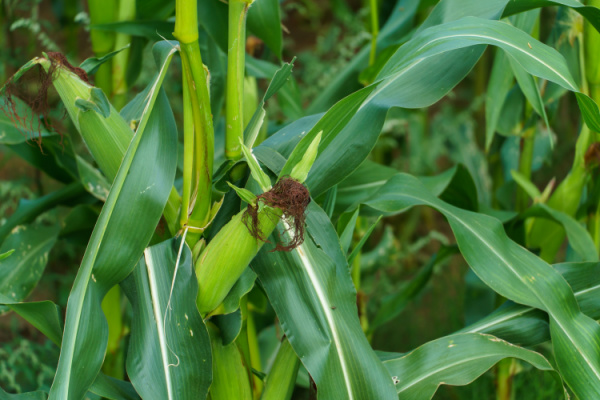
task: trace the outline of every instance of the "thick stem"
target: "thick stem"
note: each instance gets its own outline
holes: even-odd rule
[[[226,125],[225,154],[228,159],[238,160],[242,155],[241,151],[240,139],[243,139],[244,122],[243,113],[243,99],[244,89],[246,18],[249,3],[242,0],[229,0],[228,57],[227,83],[226,104]]]
[[[180,225],[189,227],[188,242],[192,247],[200,237],[209,220],[211,205],[211,191],[214,149],[214,132],[210,102],[208,83],[206,71],[202,62],[198,40],[197,2],[193,0],[176,0],[176,20],[173,34],[180,42],[183,72],[184,88],[184,143],[184,184]]]

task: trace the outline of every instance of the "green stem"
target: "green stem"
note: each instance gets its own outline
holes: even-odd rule
[[[190,202],[192,190],[194,159],[194,120],[192,116],[192,112],[191,95],[189,89],[188,80],[185,75],[189,74],[187,62],[182,59],[182,64],[184,72],[183,85],[183,129],[184,143],[183,166],[182,204],[182,211],[180,217],[180,223],[182,227],[186,225],[188,221],[190,212]]]
[[[112,103],[115,108],[119,110],[127,103],[127,90],[126,73],[130,49],[128,48],[115,55],[112,61],[112,90],[113,94]],[[117,21],[130,21],[135,19],[136,5],[136,1],[121,0],[119,4]],[[131,40],[131,36],[123,33],[116,33],[114,50],[120,49],[127,45]]]
[[[500,361],[497,366],[497,385],[496,400],[510,400],[513,398],[512,393],[512,388],[513,378],[515,371],[515,360],[511,358]]]
[[[252,311],[248,310],[246,323],[247,323],[248,346],[250,361],[250,366],[257,371],[262,371],[262,366],[257,334]],[[263,381],[256,375],[252,374],[251,379],[253,379],[252,383],[253,395],[255,400],[259,399],[263,390]]]
[[[370,0],[371,29],[371,44],[369,60],[369,64],[370,66],[374,64],[376,57],[377,46],[377,42],[379,31],[378,5],[377,0]]]
[[[123,350],[120,345],[123,332],[123,324],[121,310],[121,293],[120,286],[116,285],[106,295],[102,302],[102,309],[107,319],[109,331],[108,334],[108,340],[105,360],[102,369],[104,373],[115,378],[120,379],[124,379],[124,357]]]
[[[240,140],[243,139],[243,131],[244,127],[243,114],[244,77],[245,65],[245,45],[246,17],[249,3],[243,0],[229,0],[229,9],[228,46],[228,59],[226,105],[226,123],[225,154],[228,159],[236,160],[241,157],[241,151]]]
[[[519,166],[519,172],[529,180],[531,179],[532,165],[534,151],[535,133],[535,128],[531,127],[525,132],[522,138],[522,145]],[[517,187],[516,207],[517,211],[524,211],[527,207],[529,203],[529,199],[527,194],[523,188]]]
[[[117,0],[88,0],[88,5],[90,20],[91,24],[102,24],[115,22],[118,7]],[[104,56],[113,50],[115,41],[115,34],[112,32],[92,29],[90,34],[92,45],[92,49],[96,57]],[[112,88],[111,67],[110,63],[104,63],[98,69],[95,75],[95,85],[103,90],[107,96],[111,97],[112,93]]]
[[[292,396],[298,372],[300,365],[300,361],[290,344],[286,336],[282,341],[273,365],[267,377],[265,388],[261,400],[289,400]]]
[[[187,240],[191,247],[197,242],[209,221],[210,212],[212,201],[211,194],[212,176],[214,153],[214,132],[210,102],[207,75],[202,61],[198,39],[197,2],[193,0],[176,0],[176,20],[173,34],[180,41],[184,86],[184,119],[184,184],[180,225],[189,227]]]

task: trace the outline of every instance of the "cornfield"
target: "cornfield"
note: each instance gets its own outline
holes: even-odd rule
[[[116,0],[3,2],[1,12],[0,173],[11,177],[0,184],[0,325],[5,332],[0,353],[0,399],[226,400],[349,399],[600,399],[600,95],[600,0],[384,0],[354,1],[200,0],[152,1]],[[41,376],[38,363],[11,357],[17,339],[32,360],[51,349],[57,354]],[[320,37],[309,51],[293,39],[310,33]],[[54,37],[43,16],[62,15]],[[14,65],[28,51],[38,52],[29,62]],[[320,21],[330,21],[331,31],[318,26]],[[533,389],[523,381],[544,381]],[[26,51],[23,36],[35,42]],[[449,269],[460,276],[448,280]]]

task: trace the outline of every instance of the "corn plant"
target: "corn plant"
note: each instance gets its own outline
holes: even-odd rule
[[[372,39],[306,108],[294,97],[293,59],[283,63],[279,2],[275,0],[181,0],[159,9],[157,21],[144,20],[143,2],[89,0],[94,57],[75,67],[59,52],[46,52],[26,63],[4,86],[0,142],[64,185],[48,195],[21,203],[0,227],[0,312],[16,312],[61,349],[50,390],[16,394],[0,391],[2,398],[84,399],[92,395],[110,399],[290,399],[304,387],[312,399],[431,399],[441,385],[463,386],[495,367],[498,399],[510,399],[514,359],[553,376],[565,398],[600,399],[599,253],[600,249],[600,183],[595,169],[599,158],[600,10],[596,0],[585,5],[575,0],[442,0],[429,11],[419,0],[398,0],[380,28],[377,1],[369,2]],[[420,177],[390,169],[370,159],[391,109],[420,110],[439,102],[469,74],[480,59],[492,61],[485,102],[484,145],[489,155],[500,154],[500,145],[516,138],[521,151],[516,158],[503,158],[515,195],[509,208],[482,196],[482,187],[467,167],[458,164],[439,175]],[[499,307],[475,323],[403,354],[375,351],[370,342],[373,332],[394,318],[426,286],[437,263],[459,252],[474,273],[497,296]],[[380,220],[423,206],[436,211],[448,221],[457,245],[442,248],[413,280],[369,315],[361,288],[361,252]],[[532,182],[535,144],[555,123],[554,111],[559,98],[575,98],[581,118],[572,169],[560,183],[540,191]],[[64,311],[50,301],[25,301],[44,274],[49,252],[58,240],[75,234],[86,222],[91,233]],[[156,27],[167,25],[173,35],[153,44],[155,74],[143,92],[129,94],[125,71],[134,53],[129,41],[149,36],[156,40]],[[95,162],[76,152],[73,138],[56,132],[47,124],[44,100],[50,87],[56,90],[76,131]],[[165,88],[173,76],[181,76],[183,111],[180,134]],[[555,37],[539,40],[540,7],[559,7]],[[247,30],[262,39],[280,65],[245,54]],[[268,119],[266,104],[277,98],[288,121],[265,138]],[[39,91],[32,102],[17,96],[20,79],[33,72],[40,76]],[[59,226],[36,223],[36,218],[62,204],[72,208]],[[257,319],[269,319],[271,351],[261,352]],[[268,79],[263,99],[256,100],[256,79]],[[558,263],[566,240],[570,262]],[[560,24],[562,14],[573,23]],[[180,65],[178,75],[167,73]]]

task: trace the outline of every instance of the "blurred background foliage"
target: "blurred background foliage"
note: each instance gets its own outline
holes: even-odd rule
[[[461,256],[454,254],[436,263],[430,258],[442,248],[452,248],[454,239],[445,220],[430,209],[418,207],[402,215],[383,219],[377,226],[357,260],[363,273],[361,291],[366,301],[366,312],[371,318],[393,293],[406,293],[405,309],[390,321],[371,332],[372,345],[377,351],[406,352],[430,340],[452,333],[492,311],[499,301],[468,268]],[[496,136],[487,153],[485,149],[485,96],[495,52],[488,47],[479,63],[466,79],[438,104],[423,110],[392,110],[371,157],[372,161],[389,167],[376,169],[384,180],[399,170],[422,176],[438,174],[459,163],[464,165],[473,176],[479,201],[488,206],[508,210],[515,209],[516,183],[507,171],[517,167],[521,144],[520,137],[509,133],[523,130],[524,96],[513,88],[502,116],[498,130],[507,136]],[[283,0],[280,5],[284,30],[282,60],[296,58],[290,92],[307,111],[318,96],[370,41],[371,34],[369,1],[356,0]],[[74,66],[95,55],[90,38],[91,22],[87,0],[0,0],[0,81],[5,82],[23,64],[43,51],[61,51]],[[14,393],[50,388],[59,352],[58,348],[13,313],[0,316],[0,387]],[[561,96],[558,101],[546,100],[552,131],[537,123],[531,181],[542,190],[545,182],[563,179],[572,164],[575,142],[580,121],[574,96]],[[142,33],[132,36],[125,82],[130,89],[121,94],[110,90],[112,100],[124,104],[145,87],[152,77],[151,44],[164,36],[169,40],[173,22],[174,2],[137,1],[137,27]],[[19,200],[39,198],[62,185],[27,163],[8,146],[0,146],[0,227],[15,210]],[[49,255],[49,261],[44,278],[31,295],[30,300],[50,299],[63,308],[92,227],[85,225],[68,238],[61,236]],[[569,61],[577,58],[576,33],[582,18],[570,11],[547,7],[541,11],[539,38],[561,48]],[[514,363],[515,373],[513,389],[519,399],[558,399],[562,391],[551,376],[520,363]],[[443,387],[435,396],[440,399],[495,399],[495,371],[491,370],[468,387]],[[86,153],[73,131],[56,94],[50,91],[51,117],[56,130],[70,137],[79,154]],[[291,109],[284,99],[267,103],[268,134],[280,128],[291,114],[306,112]],[[182,122],[181,76],[171,76],[166,87],[178,125]],[[278,63],[277,55],[250,33],[247,45],[248,53],[259,59]],[[70,210],[59,206],[36,223],[49,226],[63,220]],[[424,20],[437,1],[423,0],[416,15],[415,27]],[[348,94],[370,80],[366,70],[341,91]],[[381,26],[397,1],[381,0],[379,4]],[[361,238],[374,221],[360,217],[356,239]],[[337,185],[340,192],[355,183],[356,175]],[[258,78],[256,88],[260,99],[268,82]],[[100,211],[97,204],[78,211],[94,216]],[[569,249],[564,246],[557,260],[569,259]],[[181,67],[168,69],[171,75],[179,74]],[[424,285],[410,287],[420,276]],[[263,317],[266,321],[274,315],[268,312]],[[572,74],[579,75],[576,62]],[[262,339],[273,332],[261,332]],[[27,143],[34,150],[37,144]]]

